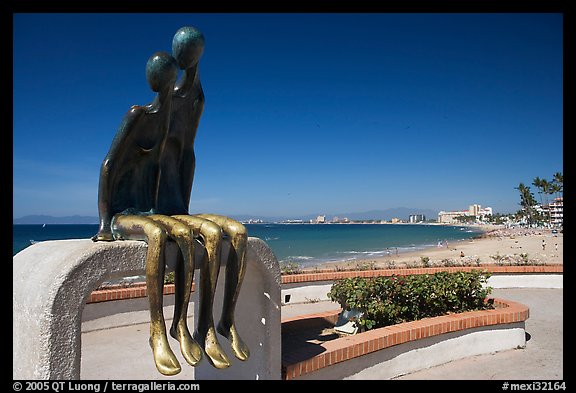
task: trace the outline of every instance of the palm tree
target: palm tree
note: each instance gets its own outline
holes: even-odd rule
[[[550,206],[549,195],[551,195],[552,185],[552,183],[544,179],[542,181],[542,190],[545,197],[545,202],[546,210],[548,214],[548,221],[549,227],[551,224],[551,210]]]
[[[521,182],[518,187],[514,188],[519,190],[521,199],[520,204],[524,210],[526,217],[527,215],[529,225],[533,224],[534,209],[533,207],[537,204],[535,199],[528,186],[526,186]]]
[[[550,186],[550,194],[556,196],[556,199],[562,198],[563,190],[563,174],[559,172],[558,172],[553,175],[553,179]]]
[[[533,185],[539,189],[538,193],[541,195],[540,200],[543,209],[545,207],[548,214],[548,224],[551,225],[551,202],[549,197],[555,194],[560,194],[563,190],[563,175],[559,172],[555,173],[552,182],[545,179],[541,179],[537,176],[533,181]],[[544,196],[544,201],[542,201],[542,193]]]
[[[558,194],[558,196],[562,196],[559,194],[563,194],[563,174],[559,172],[558,172],[553,175],[553,179],[552,184],[553,184],[554,192]]]
[[[538,190],[538,194],[540,195],[540,201],[541,207],[543,204],[542,196],[543,192],[543,185],[545,181],[544,179],[540,179],[539,177],[535,177],[532,183]]]

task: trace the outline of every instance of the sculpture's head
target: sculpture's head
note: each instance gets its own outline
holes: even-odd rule
[[[173,55],[177,61],[180,69],[186,69],[196,65],[202,55],[204,47],[204,36],[199,30],[193,27],[186,26],[179,29],[174,36],[172,46]]]
[[[155,52],[149,59],[146,66],[146,74],[147,80],[151,88],[154,92],[158,92],[165,88],[173,86],[178,76],[178,66],[175,59],[169,54],[165,52]]]

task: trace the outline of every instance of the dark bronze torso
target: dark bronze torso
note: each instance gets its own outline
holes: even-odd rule
[[[158,213],[167,215],[188,214],[188,209],[195,168],[194,142],[204,106],[204,95],[199,80],[195,79],[190,87],[183,86],[176,89],[172,98],[172,110],[169,130],[161,162],[161,175],[158,196]]]
[[[161,131],[165,128],[167,111],[150,111],[150,107],[134,106],[126,115],[121,127],[126,134],[123,143],[124,149],[116,149],[114,157],[106,157],[114,160],[115,173],[111,180],[111,189],[116,190],[111,194],[110,207],[111,215],[124,212],[129,212],[133,214],[139,212],[148,212],[155,207],[157,184],[160,172],[159,159],[167,133]],[[138,129],[137,133],[131,132]]]

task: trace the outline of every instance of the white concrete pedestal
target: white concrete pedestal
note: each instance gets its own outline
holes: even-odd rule
[[[95,242],[88,240],[60,240],[41,242],[31,246],[14,256],[13,261],[13,378],[26,380],[39,379],[80,379],[82,314],[87,297],[102,281],[128,276],[145,275],[146,243],[137,241]],[[278,262],[265,242],[257,238],[248,238],[247,269],[235,313],[237,326],[250,349],[251,355],[247,361],[241,362],[232,356],[233,363],[230,368],[223,370],[214,369],[205,359],[195,370],[195,379],[281,379],[280,271]],[[221,271],[213,315],[217,323],[220,314],[225,272]],[[170,242],[167,260],[171,262],[176,246]],[[222,265],[226,266],[227,252],[222,252]],[[198,303],[196,292],[191,299],[195,308]],[[199,245],[197,254],[203,252]],[[201,274],[197,269],[195,277]]]

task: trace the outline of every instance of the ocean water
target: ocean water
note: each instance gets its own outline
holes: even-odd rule
[[[366,259],[410,251],[437,246],[438,242],[462,240],[477,236],[482,232],[466,227],[413,224],[331,224],[327,225],[293,224],[276,224],[266,225],[261,224],[249,226],[249,235],[259,237],[267,242],[279,261],[290,261],[309,266],[320,265],[324,262]]]
[[[71,225],[66,224],[58,225],[48,225],[13,225],[13,255],[15,255],[26,247],[30,246],[32,241],[60,240],[67,239],[87,239],[92,237],[98,230],[98,225]]]
[[[249,235],[261,238],[267,243],[280,262],[296,262],[304,266],[318,266],[325,262],[366,259],[398,253],[411,251],[436,246],[438,242],[464,240],[477,236],[482,232],[478,229],[459,226],[449,226],[414,224],[250,224],[246,224]],[[98,231],[98,225],[13,225],[13,255],[30,246],[33,241],[68,239],[88,239]]]

